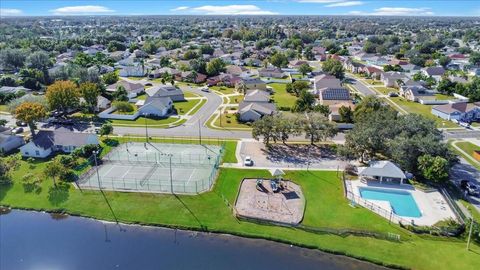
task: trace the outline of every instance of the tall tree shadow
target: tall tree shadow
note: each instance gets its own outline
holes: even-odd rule
[[[207,226],[204,226],[195,214],[191,210],[183,201],[178,195],[174,194],[175,198],[182,204],[193,217],[199,225],[202,230],[206,230],[207,228]]]
[[[49,200],[51,204],[56,206],[63,203],[68,200],[69,196],[69,185],[66,183],[60,183],[55,186],[50,187],[50,188],[48,192],[48,200]]]

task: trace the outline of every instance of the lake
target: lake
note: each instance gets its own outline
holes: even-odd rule
[[[39,270],[136,269],[226,269],[230,270],[305,269],[339,270],[350,269],[385,269],[385,268],[350,258],[258,239],[249,239],[227,235],[212,234],[152,227],[106,223],[91,219],[27,211],[13,210],[0,215],[0,269],[11,270]]]

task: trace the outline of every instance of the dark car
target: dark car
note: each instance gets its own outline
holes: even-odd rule
[[[470,195],[474,196],[478,196],[479,194],[479,187],[467,180],[461,180],[460,182],[460,186],[462,190],[464,190]]]

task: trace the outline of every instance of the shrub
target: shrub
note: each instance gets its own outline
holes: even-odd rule
[[[101,148],[99,145],[90,144],[76,149],[75,150],[72,154],[73,156],[78,157],[88,158],[92,156],[93,152],[96,151],[100,152]]]
[[[131,103],[124,101],[115,101],[113,104],[113,105],[119,113],[120,112],[132,112],[134,111],[134,107]]]

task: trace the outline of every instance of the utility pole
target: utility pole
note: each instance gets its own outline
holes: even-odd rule
[[[97,158],[98,151],[93,151],[94,160],[95,162],[96,172],[98,184],[98,186],[101,192],[101,185],[100,180],[98,167]]]
[[[147,144],[149,142],[148,131],[147,119],[147,115],[148,114],[144,113],[145,125],[145,130],[146,140]]]
[[[468,252],[471,240],[471,236],[473,227],[473,222],[474,224],[473,218],[470,219],[471,222],[469,232],[467,243],[467,250]]]
[[[202,119],[199,119],[198,124],[199,138],[199,142],[200,146],[202,144],[201,129],[201,122],[200,124],[201,120]]]

